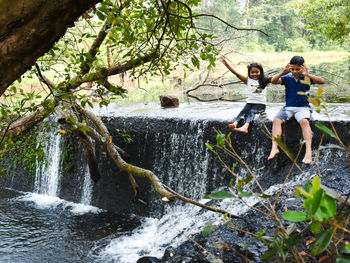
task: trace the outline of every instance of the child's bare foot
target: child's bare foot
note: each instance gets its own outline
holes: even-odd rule
[[[234,131],[241,132],[247,134],[248,134],[248,128],[240,127],[241,128],[236,128],[232,130]]]
[[[268,158],[268,160],[271,160],[272,159],[279,154],[279,149],[278,148],[276,149],[272,149]]]
[[[312,154],[310,154],[306,153],[302,161],[304,164],[311,164],[312,160]]]
[[[236,129],[237,125],[237,123],[235,122],[228,125],[228,127],[232,130]]]

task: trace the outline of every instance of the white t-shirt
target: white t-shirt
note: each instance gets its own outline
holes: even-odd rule
[[[252,79],[248,77],[247,84],[247,93],[248,97],[246,101],[247,103],[258,104],[265,104],[266,106],[266,87],[262,90],[258,89],[259,85],[259,81],[257,80]]]

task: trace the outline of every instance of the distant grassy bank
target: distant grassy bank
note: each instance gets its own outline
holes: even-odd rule
[[[255,61],[261,63],[266,71],[278,68],[283,68],[294,55],[300,55],[304,57],[307,66],[312,66],[328,62],[330,63],[345,60],[350,57],[350,52],[330,51],[321,52],[315,51],[310,52],[298,53],[293,52],[273,53],[256,52],[254,53],[242,53],[238,52],[227,54],[227,59],[232,66],[241,73],[247,75],[247,70],[246,65],[251,62]],[[188,72],[187,77],[183,79],[183,70],[179,68],[174,72],[163,82],[158,79],[152,79],[147,82],[141,81],[139,89],[137,86],[131,87],[126,87],[128,90],[128,98],[120,101],[138,102],[147,101],[159,101],[159,95],[169,94],[179,96],[181,97],[185,91],[201,79],[203,80],[206,76],[207,70],[205,64],[200,70],[196,70],[193,72]],[[210,73],[209,81],[222,76],[229,79],[236,79],[234,75],[229,72],[218,60],[214,69],[212,69]],[[181,84],[176,80],[180,79]],[[207,90],[214,90],[209,87]]]
[[[270,69],[281,67],[283,67],[289,62],[290,58],[296,55],[299,55],[304,57],[306,65],[313,65],[325,62],[333,62],[348,58],[350,59],[350,52],[336,51],[309,51],[311,52],[297,53],[293,52],[273,53],[260,52],[250,53],[233,53],[227,56],[230,61],[233,65],[238,63],[238,70],[241,68],[246,68],[246,64],[254,61],[262,63],[263,67]],[[222,67],[218,62],[218,67]],[[242,62],[245,65],[241,65]]]

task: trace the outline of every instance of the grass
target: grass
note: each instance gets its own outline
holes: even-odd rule
[[[188,73],[186,79],[183,78],[183,71],[179,69],[171,74],[169,78],[162,82],[160,80],[154,79],[148,82],[140,81],[140,88],[136,85],[127,88],[129,92],[126,101],[130,102],[154,102],[159,100],[160,95],[168,94],[177,96],[182,100],[186,100],[184,93],[200,79],[205,79],[208,70],[203,66],[202,70],[198,70]],[[227,56],[229,63],[242,74],[247,75],[247,70],[246,66],[249,62],[256,61],[262,63],[265,71],[283,68],[293,55],[298,55],[291,52],[275,53],[264,53],[260,52],[252,53],[241,53],[237,52]],[[313,52],[297,53],[304,57],[308,67],[316,66],[322,63],[327,62],[331,63],[341,61],[350,57],[350,53],[346,52],[331,51],[321,52],[311,51]],[[198,94],[213,98],[218,97],[222,95],[233,94],[236,98],[244,96],[245,85],[231,85],[223,89],[211,87],[201,88]],[[215,80],[219,82],[234,81],[238,79],[219,62],[217,62],[216,67],[211,70],[208,82]],[[330,84],[325,90],[326,101],[337,102],[339,95],[339,90],[341,94],[350,94],[350,90],[349,83],[344,83],[341,88]],[[284,90],[279,87],[270,85],[268,92],[268,101],[283,102]],[[342,96],[339,102],[350,101],[350,97]],[[181,80],[181,85],[176,81],[179,79]]]
[[[202,65],[202,68],[193,72],[187,72],[187,76],[185,79],[183,70],[179,68],[163,81],[158,78],[141,79],[137,81],[131,79],[125,78],[123,87],[128,89],[127,98],[118,98],[117,101],[134,102],[155,102],[159,101],[159,96],[166,94],[177,96],[182,100],[188,100],[184,94],[186,90],[193,86],[197,82],[206,78],[207,72],[206,65]],[[283,68],[293,55],[300,55],[304,57],[308,67],[315,66],[325,62],[335,62],[350,58],[350,52],[332,51],[309,51],[311,52],[297,53],[290,52],[276,53],[277,52],[270,53],[264,52],[244,53],[236,52],[225,55],[228,61],[236,70],[245,75],[247,74],[246,64],[254,61],[262,63],[266,72],[275,69]],[[244,95],[245,85],[232,85],[224,89],[209,87],[205,88],[201,88],[200,93],[206,94],[206,96],[219,97],[228,94],[232,94],[237,97]],[[210,72],[208,82],[215,80],[218,82],[234,81],[238,79],[230,72],[217,60],[216,66]],[[28,89],[41,90],[40,82],[34,77],[32,78],[23,78],[21,83],[15,83],[16,86]],[[333,103],[338,100],[339,87],[331,87],[326,89],[325,94]],[[113,83],[118,84],[122,83],[119,76],[114,76],[109,79]],[[50,71],[48,77],[52,79],[57,83],[59,81],[53,71]],[[343,94],[350,94],[349,82],[347,86],[341,87]],[[277,93],[281,92],[277,89],[273,88],[270,90],[276,94],[268,94],[268,98],[274,98]],[[350,101],[349,96],[342,96],[339,102]]]

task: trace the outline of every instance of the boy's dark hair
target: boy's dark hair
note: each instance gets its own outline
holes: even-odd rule
[[[304,63],[305,62],[303,57],[299,56],[295,56],[291,58],[290,63],[291,65],[295,65],[302,66]]]
[[[271,81],[271,77],[266,78],[264,74],[264,71],[260,63],[254,62],[248,65],[248,75],[250,79],[251,77],[251,76],[250,72],[252,68],[258,68],[260,71],[260,75],[258,80],[259,82],[259,87],[260,89],[264,89]]]

